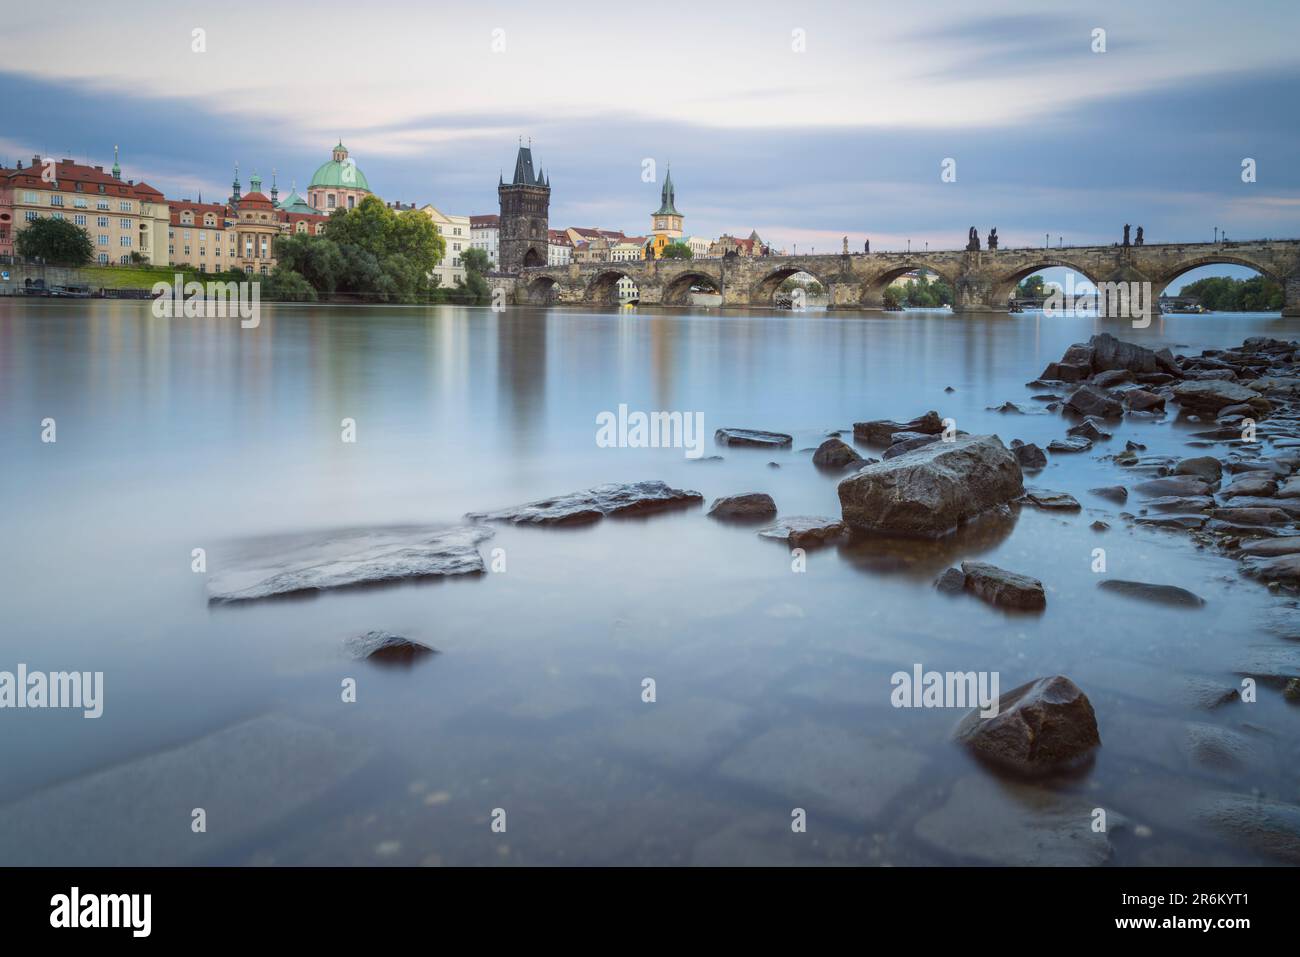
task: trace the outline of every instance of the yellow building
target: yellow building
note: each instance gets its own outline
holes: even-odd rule
[[[111,171],[75,163],[70,158],[56,161],[34,156],[30,167],[2,171],[6,194],[14,237],[37,218],[67,219],[85,230],[90,237],[96,261],[102,264],[130,264],[135,253],[152,265],[168,265],[166,240],[170,215],[164,195],[143,182],[123,181],[115,147],[115,162]]]

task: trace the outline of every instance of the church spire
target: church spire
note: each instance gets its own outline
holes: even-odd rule
[[[114,164],[112,168],[112,176],[116,179],[121,179],[121,171],[119,163],[119,148],[116,144],[114,147]]]

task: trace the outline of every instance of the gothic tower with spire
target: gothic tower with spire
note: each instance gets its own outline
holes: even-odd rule
[[[531,145],[525,146],[520,143],[512,181],[508,184],[500,177],[498,189],[500,208],[499,239],[499,262],[501,271],[515,274],[522,268],[530,266],[545,266],[548,262],[548,245],[550,182],[540,170],[534,173]]]
[[[657,236],[664,236],[671,240],[679,240],[683,234],[683,215],[675,208],[675,190],[671,177],[671,169],[669,165],[662,188],[660,206],[651,216],[651,233]]]

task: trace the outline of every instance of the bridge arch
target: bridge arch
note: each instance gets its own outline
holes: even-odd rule
[[[1158,295],[1172,282],[1188,272],[1205,266],[1220,265],[1236,265],[1251,269],[1267,278],[1285,286],[1286,277],[1277,273],[1271,264],[1263,263],[1248,257],[1226,253],[1221,255],[1217,254],[1199,255],[1183,261],[1151,277],[1154,292]]]
[[[552,304],[558,301],[559,295],[558,281],[554,277],[542,275],[528,281],[524,289],[524,298],[528,304],[537,305],[543,305]]]
[[[794,275],[803,274],[811,275],[829,296],[833,284],[825,279],[819,272],[818,268],[809,264],[801,264],[797,264],[779,266],[770,270],[752,285],[750,295],[751,305],[773,305],[779,286]]]
[[[694,286],[707,286],[712,293],[722,295],[722,290],[717,279],[705,272],[697,269],[688,269],[674,277],[665,285],[662,293],[661,304],[669,306],[685,306],[691,304],[690,296]]]
[[[1008,273],[1003,273],[993,279],[990,296],[990,304],[998,308],[1005,307],[1017,285],[1030,276],[1045,269],[1054,268],[1063,268],[1082,276],[1095,287],[1099,287],[1099,280],[1092,270],[1080,266],[1077,261],[1056,256],[1045,255],[1020,266]]]
[[[601,269],[587,283],[584,294],[584,301],[597,304],[605,304],[617,302],[618,298],[618,283],[625,278],[635,284],[636,280],[629,271],[617,268],[614,264],[609,264],[608,268]]]
[[[908,257],[908,259],[892,264],[869,276],[860,285],[859,302],[864,309],[883,309],[885,290],[898,278],[910,272],[922,270],[936,274],[952,288],[956,290],[956,277],[949,270],[938,267],[928,260]]]

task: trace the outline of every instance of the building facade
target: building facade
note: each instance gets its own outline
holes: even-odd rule
[[[565,230],[548,230],[548,265],[554,266],[561,265],[567,265],[573,261],[573,244]]]
[[[496,214],[485,214],[470,217],[471,231],[471,246],[482,250],[487,253],[490,268],[497,269],[499,262],[500,215]]]
[[[669,166],[661,190],[661,202],[659,208],[651,214],[651,228],[649,242],[645,258],[659,258],[662,254],[664,247],[674,242],[680,241],[683,236],[683,216],[675,206],[675,188],[671,178],[671,170]]]
[[[549,203],[551,188],[549,182],[541,172],[534,173],[531,148],[520,145],[518,151],[515,170],[510,184],[500,180],[498,190],[500,209],[499,268],[504,272],[517,273],[522,267],[546,265],[548,261]]]
[[[445,214],[429,203],[420,210],[431,219],[445,243],[445,249],[443,257],[430,275],[438,277],[439,285],[444,288],[454,288],[458,280],[464,282],[466,275],[466,271],[462,258],[463,252],[471,247],[472,239],[471,233],[472,229],[471,217]]]
[[[130,264],[134,253],[151,265],[167,265],[166,237],[171,215],[163,194],[142,182],[123,181],[115,147],[115,161],[112,170],[78,164],[69,159],[55,161],[33,156],[31,167],[0,170],[4,188],[0,195],[0,254],[13,254],[16,237],[28,223],[40,218],[66,219],[85,230],[92,240],[95,261],[101,264]]]

